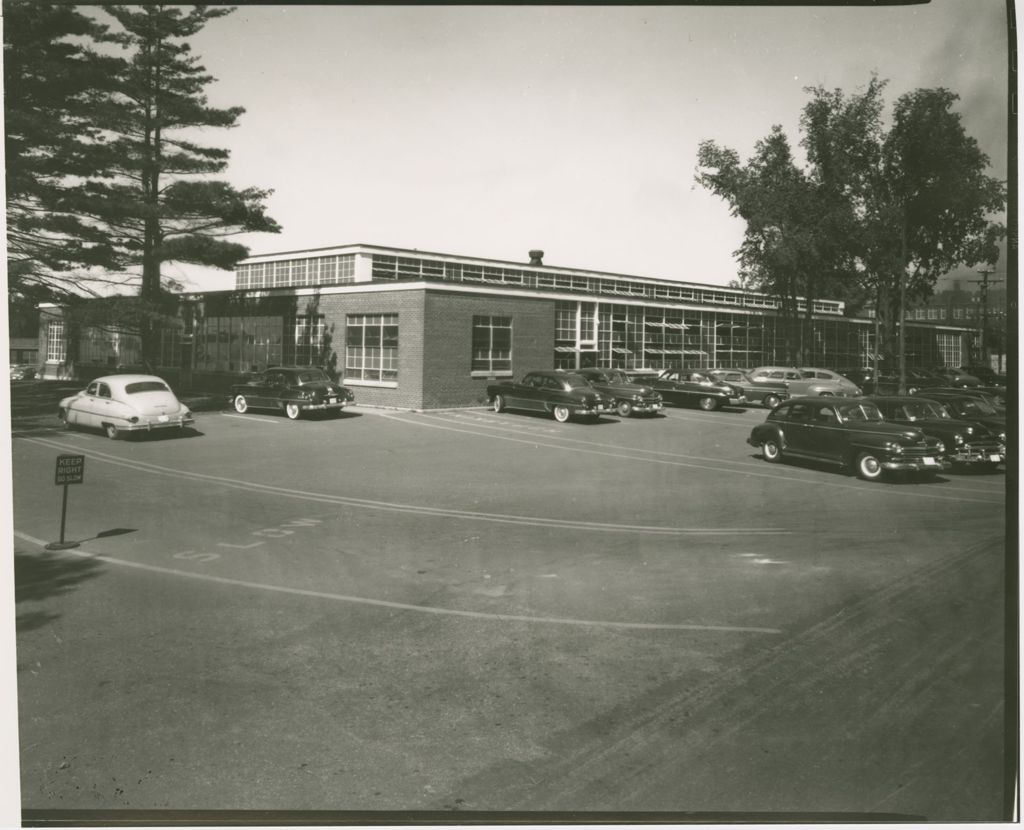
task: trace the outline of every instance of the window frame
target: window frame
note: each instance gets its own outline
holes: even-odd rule
[[[470,371],[471,377],[512,377],[514,325],[512,315],[472,315],[471,340]],[[495,349],[496,332],[507,330],[507,350]],[[487,332],[486,348],[480,348],[485,344],[477,338],[480,332]],[[486,356],[478,357],[478,353],[486,353]],[[494,356],[506,353],[506,357]],[[500,366],[495,364],[507,364]]]

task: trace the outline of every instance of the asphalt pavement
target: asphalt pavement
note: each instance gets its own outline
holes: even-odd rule
[[[414,413],[353,408],[337,421],[205,410],[186,434],[111,442],[97,432],[60,431],[42,405],[14,416],[12,458],[22,804],[29,818],[52,818],[56,811],[326,811],[336,816],[448,818],[694,816],[713,819],[998,821],[1006,819],[1011,701],[1007,697],[1005,474],[947,474],[932,482],[863,482],[825,466],[764,464],[743,441],[764,410],[668,410],[664,416],[559,425],[547,418],[480,410]],[[53,485],[53,458],[71,451],[86,455],[85,482],[69,488],[67,532],[78,548],[53,552],[62,489]]]

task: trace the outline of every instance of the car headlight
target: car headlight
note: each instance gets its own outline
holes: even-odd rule
[[[952,438],[954,444],[958,446],[964,443],[964,437],[960,434],[954,434]]]
[[[140,419],[139,416],[133,416],[129,417],[128,421],[133,424],[138,423]]]
[[[1005,444],[1006,442],[1006,435],[1005,431],[1001,431],[998,435],[998,438],[1000,442]]]
[[[885,444],[885,449],[890,452],[894,454],[902,454],[904,448],[897,442],[889,442]]]
[[[938,454],[945,454],[946,450],[945,444],[939,440],[936,445],[936,450]]]

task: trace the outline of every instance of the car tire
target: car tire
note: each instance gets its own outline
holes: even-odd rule
[[[284,410],[287,417],[291,420],[297,420],[301,415],[302,411],[298,404],[293,402],[289,402],[284,405]]]
[[[248,403],[243,395],[236,395],[233,402],[235,411],[241,414],[245,414],[249,407]]]
[[[764,397],[762,401],[763,404],[766,408],[773,409],[778,406],[781,400],[777,395],[771,394]]]
[[[704,396],[699,399],[699,408],[705,411],[715,411],[720,407],[720,403],[719,399],[709,396]]]
[[[103,425],[104,430],[107,438],[111,440],[116,440],[120,437],[121,433],[119,429],[115,424],[108,423]]]
[[[877,481],[882,477],[883,471],[881,463],[875,454],[868,452],[862,452],[856,457],[855,466],[857,476],[862,479],[870,481]]]
[[[494,397],[492,406],[495,413],[501,413],[505,408],[505,401],[502,395],[499,394]]]
[[[619,416],[624,418],[628,417],[632,414],[633,408],[632,403],[626,400],[619,400],[616,405],[616,411]]]
[[[782,450],[778,441],[774,439],[770,439],[762,442],[760,446],[762,458],[769,463],[779,463],[782,459]]]
[[[560,423],[564,423],[568,421],[571,413],[568,407],[563,405],[557,405],[552,408],[552,413],[555,420]]]

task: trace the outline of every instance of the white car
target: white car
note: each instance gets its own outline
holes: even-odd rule
[[[183,428],[194,423],[194,417],[188,408],[178,400],[166,382],[157,376],[137,374],[123,374],[96,378],[82,391],[60,401],[58,416],[67,428],[77,426],[103,429],[109,438],[115,439],[125,433],[171,428]]]

